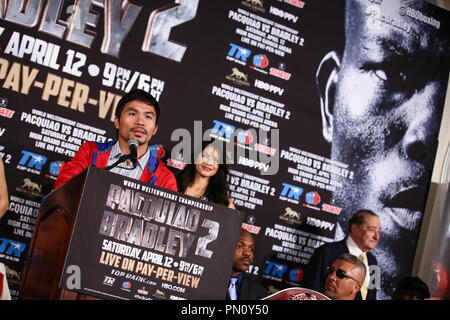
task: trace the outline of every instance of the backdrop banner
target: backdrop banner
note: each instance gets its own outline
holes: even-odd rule
[[[379,299],[388,299],[399,278],[410,274],[435,157],[449,73],[448,44],[449,15],[447,11],[420,1],[411,2],[378,0],[226,0],[145,1],[141,0],[0,0],[0,152],[5,165],[10,204],[5,216],[0,220],[0,259],[7,267],[8,281],[13,298],[18,296],[20,280],[41,199],[50,192],[62,165],[71,159],[85,141],[105,142],[115,138],[114,111],[120,97],[133,88],[147,89],[159,102],[161,110],[158,132],[150,144],[163,144],[166,150],[165,164],[176,173],[182,169],[193,147],[201,141],[213,138],[226,142],[228,147],[230,195],[238,210],[245,213],[243,226],[254,235],[256,246],[255,260],[248,273],[272,292],[301,284],[303,269],[318,246],[345,237],[349,217],[358,209],[370,209],[380,216],[382,227],[380,242],[374,251],[379,267],[371,269],[371,285],[379,287]]]

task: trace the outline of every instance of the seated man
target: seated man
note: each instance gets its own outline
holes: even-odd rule
[[[229,288],[226,296],[226,300],[257,300],[261,299],[267,295],[267,290],[262,285],[248,277],[246,273],[252,263],[254,258],[255,246],[254,240],[251,234],[246,230],[242,228],[240,233],[240,237],[237,246],[231,274]]]
[[[333,300],[354,300],[356,295],[360,290],[363,282],[364,282],[366,274],[366,268],[363,262],[357,257],[349,253],[344,253],[337,258],[332,265],[327,268],[328,275],[323,289],[323,293]]]
[[[139,89],[134,89],[121,98],[116,109],[114,123],[118,133],[118,139],[106,143],[90,142],[84,143],[79,149],[72,160],[63,165],[54,186],[56,188],[91,165],[101,168],[112,165],[123,155],[129,153],[127,144],[129,140],[133,139],[137,141],[137,162],[134,166],[130,161],[112,169],[111,171],[119,174],[171,190],[177,191],[177,185],[174,175],[163,163],[160,159],[164,156],[164,150],[161,145],[148,146],[150,141],[157,131],[160,112],[158,102],[148,93]]]

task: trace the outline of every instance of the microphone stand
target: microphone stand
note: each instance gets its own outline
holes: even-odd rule
[[[125,154],[127,155],[122,155],[116,162],[111,165],[108,166],[103,169],[107,171],[108,171],[115,167],[119,164],[131,158],[131,154]],[[132,160],[133,166],[133,168],[129,170],[131,170],[136,168],[137,164],[137,160],[135,159]]]
[[[138,141],[134,139],[131,139],[127,141],[127,146],[130,151],[130,153],[125,155],[123,155],[113,164],[104,168],[106,169],[104,170],[108,171],[113,168],[117,166],[119,164],[129,159],[130,159],[133,165],[132,169],[125,168],[125,169],[132,170],[136,168],[137,164],[137,155]]]

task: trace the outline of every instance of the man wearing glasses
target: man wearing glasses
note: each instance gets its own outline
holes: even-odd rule
[[[376,246],[380,238],[380,219],[376,214],[368,210],[358,210],[349,221],[349,236],[340,241],[325,244],[316,249],[308,264],[304,270],[304,278],[301,282],[302,286],[317,291],[322,292],[327,278],[327,267],[332,265],[339,256],[345,253],[349,253],[361,259],[366,267],[365,280],[360,283],[361,288],[360,292],[356,292],[355,300],[375,300],[377,289],[369,286],[370,280],[369,266],[377,265],[377,260],[371,252]]]
[[[349,253],[346,253],[339,256],[332,265],[327,268],[327,276],[323,290],[323,293],[333,300],[354,300],[357,294],[359,293],[366,276],[366,268],[364,263],[357,257]]]

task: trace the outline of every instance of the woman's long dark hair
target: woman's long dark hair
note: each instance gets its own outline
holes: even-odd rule
[[[202,144],[201,153],[206,147],[210,146],[214,147],[219,153],[221,160],[218,170],[214,176],[210,177],[205,193],[206,198],[210,201],[227,206],[229,202],[227,184],[228,166],[227,168],[225,153],[225,146],[220,146],[218,141],[203,141]],[[194,180],[196,172],[195,161],[198,155],[193,152],[191,155],[191,160],[177,176],[177,182],[178,192],[184,193],[189,184]]]

